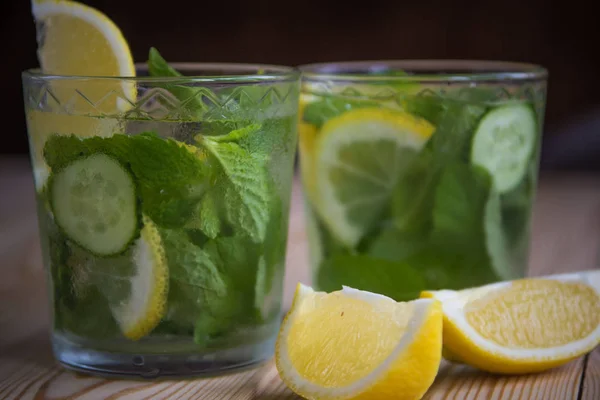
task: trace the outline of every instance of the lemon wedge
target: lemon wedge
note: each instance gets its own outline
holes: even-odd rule
[[[444,317],[443,344],[451,358],[489,372],[510,374],[538,372],[562,365],[590,351],[600,343],[600,270],[579,273],[565,274],[500,282],[462,291],[443,290],[423,292],[420,297],[438,299],[442,304]]]
[[[388,202],[394,187],[401,174],[433,133],[435,128],[428,122],[404,112],[379,108],[362,108],[350,111],[329,120],[323,125],[314,142],[314,158],[312,162],[317,198],[313,200],[317,211],[333,233],[342,243],[350,247],[354,246],[377,219],[384,205]],[[310,143],[308,138],[305,144],[301,144],[306,147]],[[308,132],[304,136],[309,137]]]
[[[420,399],[432,383],[438,371],[441,359],[442,319],[440,303],[432,299],[420,299],[409,302],[397,302],[388,297],[347,287],[332,293],[316,292],[308,286],[298,284],[290,311],[286,316],[279,333],[276,346],[276,365],[282,379],[291,390],[308,399],[372,399],[376,400],[397,399]]]

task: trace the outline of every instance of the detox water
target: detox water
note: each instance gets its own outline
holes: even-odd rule
[[[289,209],[296,140],[297,84],[294,76],[278,72],[257,82],[228,83],[212,87],[210,81],[193,86],[193,78],[123,80],[119,87],[136,89],[137,103],[112,102],[119,110],[113,114],[76,108],[89,106],[89,101],[81,101],[81,93],[102,89],[102,78],[97,82],[60,80],[34,73],[25,77],[26,113],[37,195],[40,235],[51,295],[53,344],[56,356],[67,367],[111,375],[120,374],[150,376],[195,375],[251,365],[271,357],[279,324]],[[114,79],[106,87],[114,89]]]

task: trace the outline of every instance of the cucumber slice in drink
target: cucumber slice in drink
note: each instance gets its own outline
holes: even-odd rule
[[[535,113],[529,105],[523,104],[512,104],[496,108],[487,113],[481,120],[473,138],[471,150],[471,162],[487,170],[493,179],[494,186],[499,193],[505,193],[516,187],[526,174],[528,165],[535,146],[537,133],[537,125]]]
[[[85,249],[98,256],[107,256],[122,253],[138,235],[138,214],[135,187],[132,175],[116,160],[104,154],[95,154],[88,157],[74,161],[62,169],[51,178],[50,195],[52,207],[57,224],[69,238]]]

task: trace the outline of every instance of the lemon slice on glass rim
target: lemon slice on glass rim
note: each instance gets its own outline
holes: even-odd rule
[[[88,77],[135,77],[136,72],[129,46],[119,28],[106,15],[91,7],[74,1],[54,0],[40,1],[36,0],[31,2],[31,8],[36,26],[38,46],[37,54],[42,73],[53,75]],[[80,137],[101,136],[110,136],[118,127],[117,120],[110,118],[89,118],[90,115],[114,116],[133,108],[137,93],[136,84],[132,80],[84,79],[54,80],[44,81],[45,89],[49,93],[51,112],[44,112],[37,110],[28,110],[27,119],[36,187],[38,191],[42,190],[46,183],[50,171],[43,158],[43,147],[48,136],[54,133],[73,133]]]

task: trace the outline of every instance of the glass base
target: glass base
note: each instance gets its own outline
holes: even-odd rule
[[[256,367],[272,358],[274,354],[276,335],[264,341],[224,349],[212,350],[206,350],[202,352],[174,353],[165,352],[159,353],[122,353],[92,349],[75,342],[60,334],[55,333],[53,337],[53,348],[56,359],[66,368],[74,371],[108,378],[143,379],[209,377],[213,377]]]

